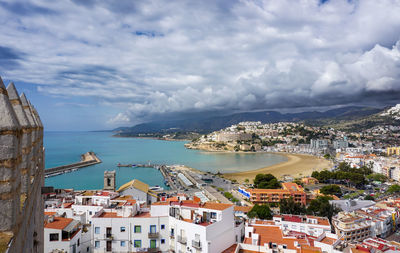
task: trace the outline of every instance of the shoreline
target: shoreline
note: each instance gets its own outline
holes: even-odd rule
[[[291,176],[294,178],[302,176],[309,176],[314,171],[320,171],[324,169],[329,169],[333,164],[332,162],[322,158],[311,155],[305,154],[294,154],[282,152],[268,152],[275,154],[284,156],[288,158],[288,161],[282,162],[269,166],[264,167],[257,169],[251,170],[232,173],[223,173],[222,175],[227,178],[232,180],[236,180],[240,183],[243,183],[247,178],[251,183],[257,174],[263,174],[270,173],[279,179],[286,175]]]
[[[192,141],[188,139],[175,139],[165,138],[151,137],[147,137],[131,136],[121,136],[113,135],[110,137],[121,138],[129,138],[146,139],[158,140],[167,141]]]

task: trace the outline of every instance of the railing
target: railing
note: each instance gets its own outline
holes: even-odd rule
[[[175,238],[175,236],[172,232],[170,235],[170,238]]]
[[[155,248],[149,248],[148,247],[147,252],[158,252],[161,250],[157,247]]]
[[[178,242],[183,243],[181,244],[186,244],[187,242],[187,238],[182,236],[178,236]]]
[[[192,240],[192,247],[196,248],[197,249],[201,249],[201,242],[200,241]]]
[[[159,233],[157,232],[149,232],[148,235],[149,238],[158,238],[159,237]]]
[[[113,234],[107,234],[109,233],[105,234],[104,233],[104,237],[108,239],[113,239],[114,235],[113,237]]]

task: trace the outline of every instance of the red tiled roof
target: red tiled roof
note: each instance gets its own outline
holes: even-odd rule
[[[56,217],[54,217],[54,218],[53,222],[45,224],[44,228],[58,229],[62,230],[63,229],[74,220],[70,218]]]

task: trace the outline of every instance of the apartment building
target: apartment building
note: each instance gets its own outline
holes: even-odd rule
[[[308,235],[314,236],[318,236],[322,234],[331,232],[331,227],[330,223],[328,219],[324,217],[319,217],[306,215],[300,216],[302,215],[293,215],[283,214],[281,215],[276,215],[272,218],[276,225],[281,226],[281,229],[287,231],[292,231],[304,233]]]
[[[341,212],[332,219],[332,222],[338,235],[343,235],[344,241],[361,241],[369,237],[386,238],[394,232],[399,222],[399,215],[397,207],[387,207],[383,204],[379,204],[377,205],[360,209],[353,212]]]
[[[292,198],[296,203],[300,203],[306,206],[307,196],[302,186],[298,185],[294,183],[282,183],[282,189],[246,189],[244,192],[243,188],[241,192],[244,196],[248,197],[254,204],[264,204],[279,203],[283,199],[287,199]]]
[[[334,234],[328,233],[324,233],[318,236],[311,236],[304,233],[296,232],[297,231],[283,230],[280,225],[275,225],[274,222],[268,222],[247,224],[245,228],[245,237],[243,243],[238,243],[234,252],[247,252],[286,253],[315,252],[320,252],[335,253],[342,252],[346,245]]]
[[[180,200],[176,198],[170,198],[163,202],[157,202],[148,207],[141,202],[132,199],[120,202],[116,205],[105,207],[93,216],[91,226],[92,230],[93,252],[166,252],[170,251],[179,252],[221,252],[233,244],[239,242],[244,234],[244,223],[240,220],[235,220],[233,205],[207,202],[202,204],[198,198],[191,200]]]
[[[337,216],[333,217],[332,221],[335,231],[337,235],[342,237],[345,242],[361,241],[371,236],[371,224],[367,218],[360,216],[353,212],[353,213],[340,212]]]
[[[387,150],[387,155],[389,156],[396,155],[400,155],[400,147],[388,147]]]
[[[189,201],[171,202],[169,206],[171,241],[170,240],[171,248],[176,252],[217,252],[221,252],[232,245],[241,241],[241,238],[244,234],[244,224],[240,221],[235,221],[233,205],[229,204],[214,203],[210,202],[202,203],[193,203]]]

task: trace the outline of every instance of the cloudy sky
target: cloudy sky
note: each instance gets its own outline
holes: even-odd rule
[[[176,1],[90,0],[1,0],[0,5],[0,74],[5,82],[13,80],[19,90],[25,92],[38,109],[48,130],[80,130],[111,129],[118,126],[128,126],[154,119],[174,118],[195,113],[226,113],[244,111],[277,109],[283,111],[315,109],[357,104],[362,105],[384,106],[400,102],[400,0],[340,0],[320,1],[316,0],[286,1],[240,0]]]

